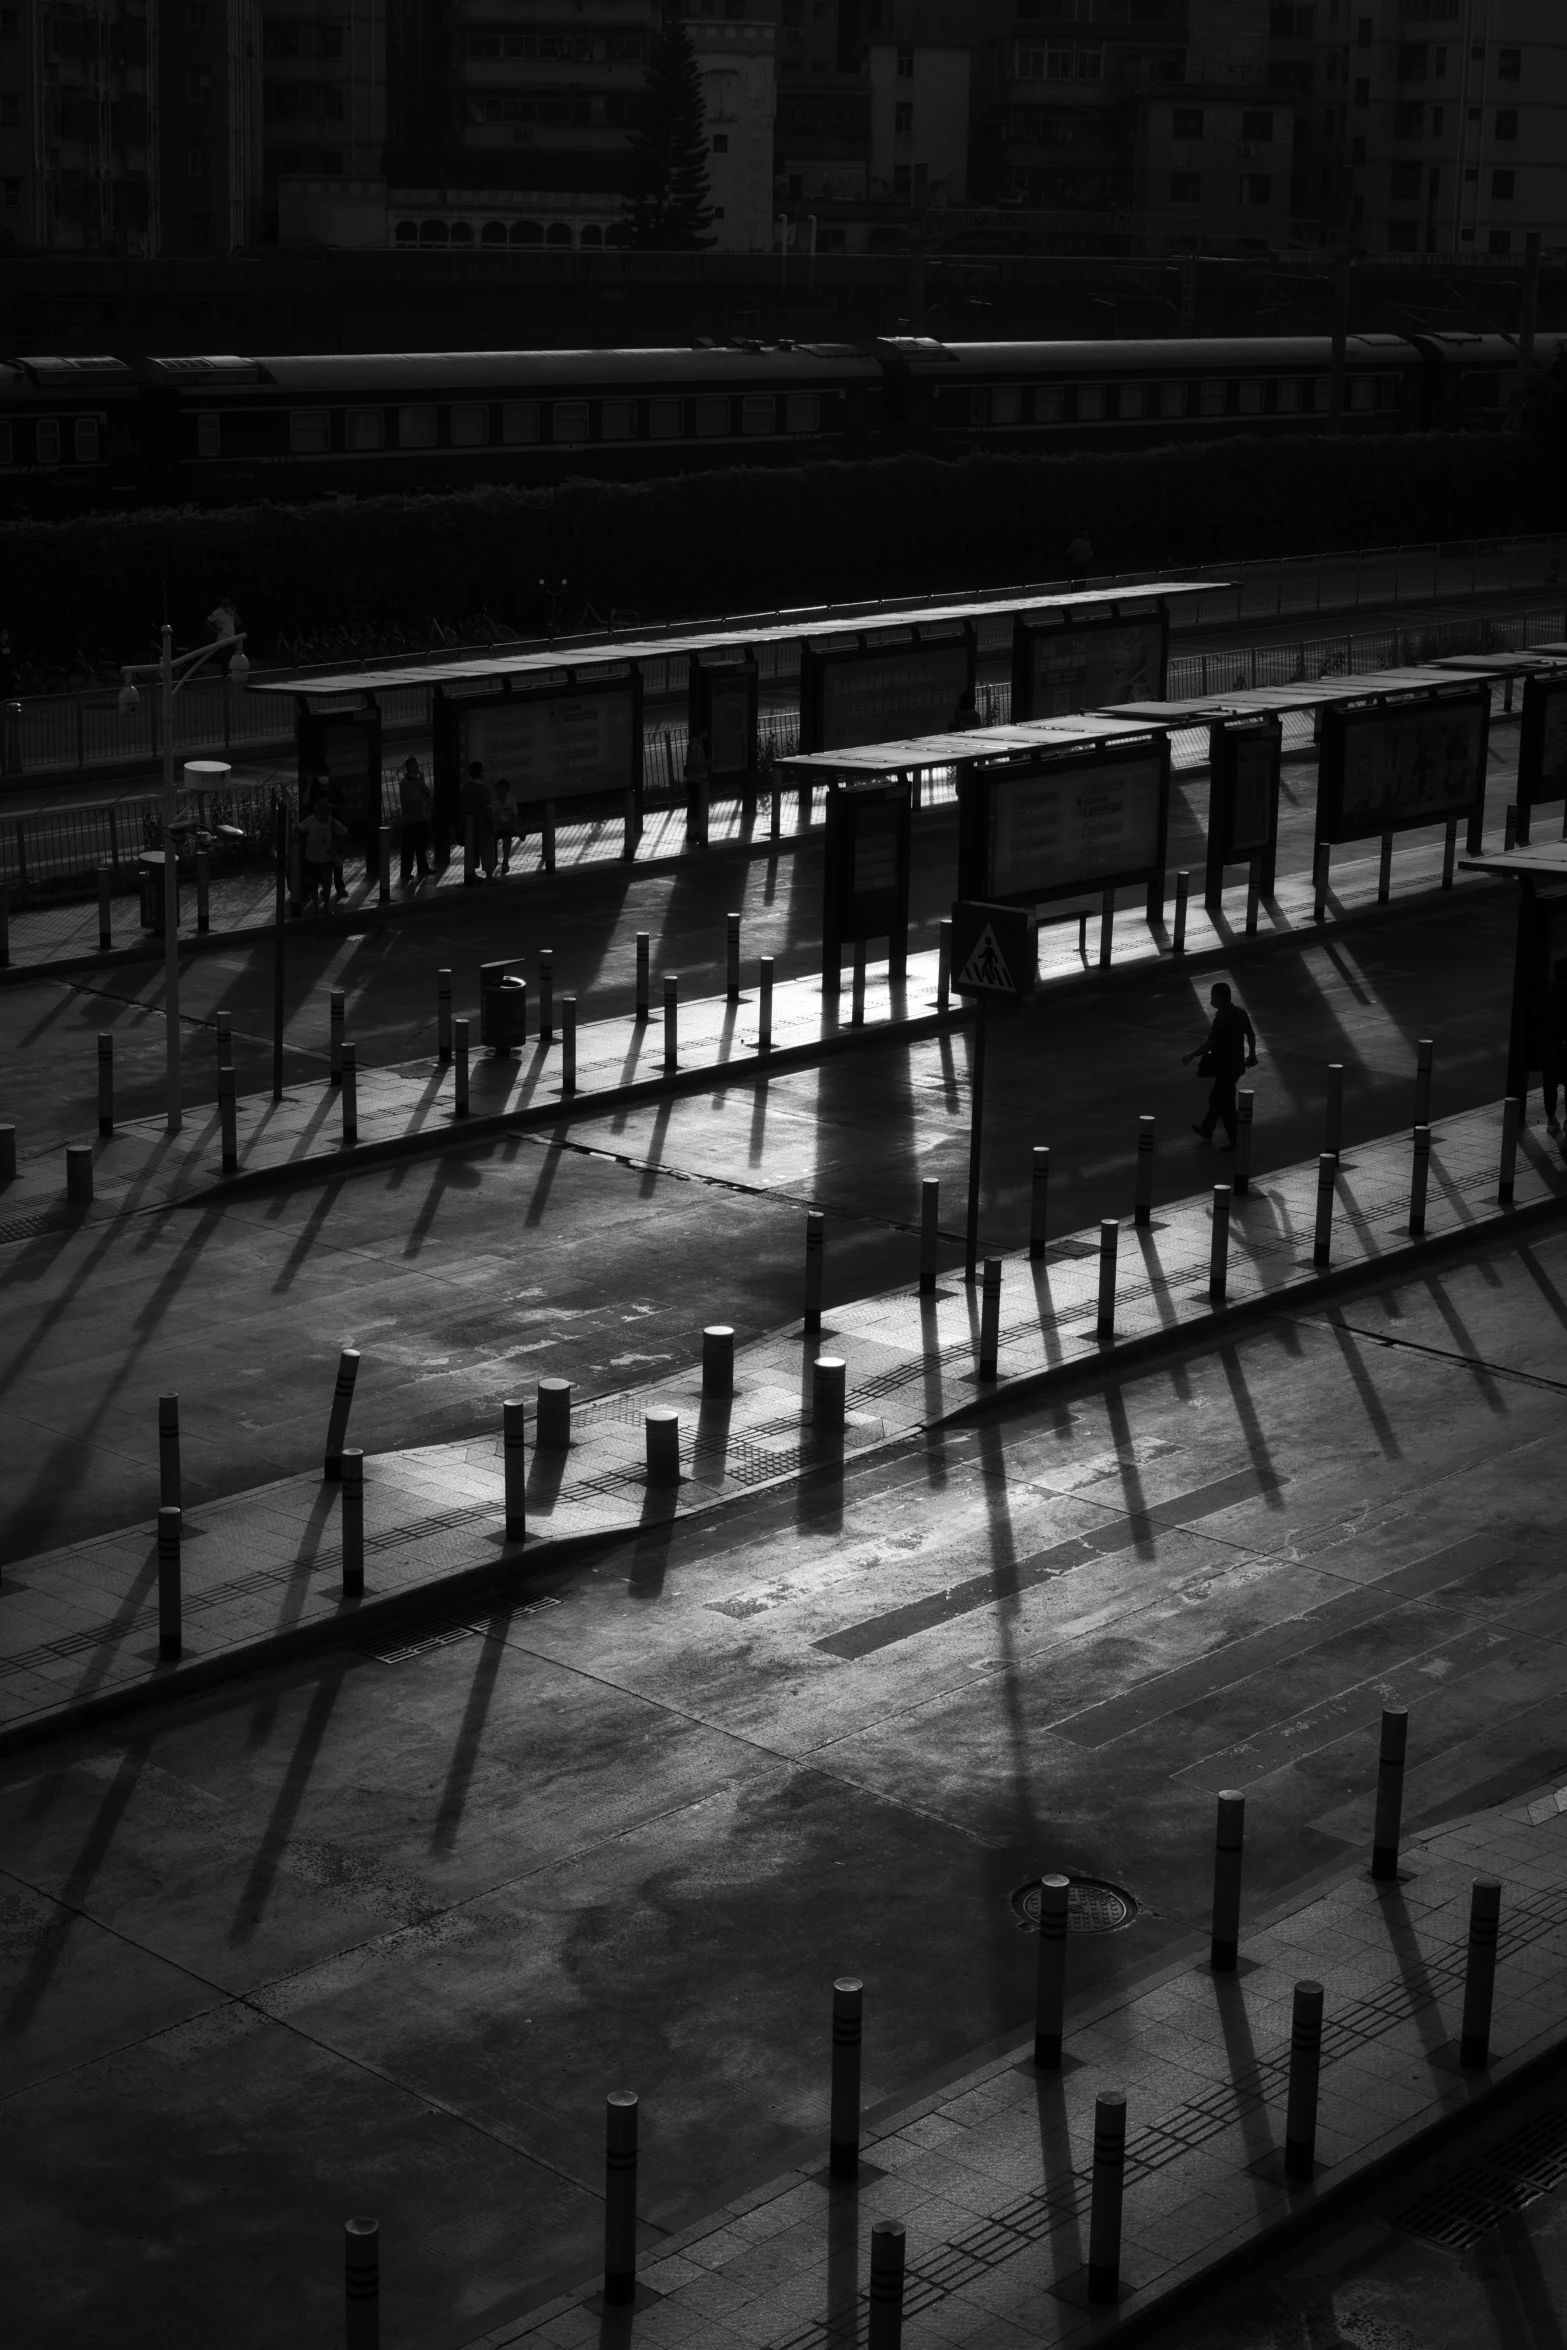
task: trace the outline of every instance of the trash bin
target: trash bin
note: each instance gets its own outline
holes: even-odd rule
[[[511,962],[493,962],[480,966],[480,1043],[501,1056],[525,1043],[527,1032],[527,988],[518,968]]]
[[[141,853],[138,864],[141,928],[163,935],[165,928],[165,859],[163,850],[149,850]],[[178,928],[178,873],[176,860],[176,928]]]

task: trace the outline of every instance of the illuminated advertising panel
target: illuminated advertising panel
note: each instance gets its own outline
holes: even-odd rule
[[[1168,620],[1164,611],[1116,613],[1062,623],[1021,616],[1014,623],[1012,718],[1017,721],[1112,708],[1127,703],[1163,699],[1165,691]]]
[[[1567,667],[1557,676],[1533,676],[1525,679],[1520,731],[1517,799],[1519,810],[1519,840],[1528,842],[1527,810],[1534,805],[1567,799]]]
[[[1439,691],[1421,700],[1356,708],[1330,704],[1322,718],[1317,838],[1337,844],[1445,822],[1467,815],[1473,820],[1483,808],[1489,713],[1489,685]]]
[[[974,646],[972,630],[966,626],[942,636],[853,648],[802,647],[801,750],[815,751],[902,740],[944,731],[956,722],[960,703],[974,688]]]
[[[626,790],[637,784],[639,767],[634,693],[627,681],[587,691],[509,697],[502,701],[459,707],[461,774],[476,760],[483,763],[490,786],[509,778],[515,802],[561,801]]]
[[[975,877],[960,872],[960,896],[1030,902],[1162,874],[1168,763],[1163,740],[1130,750],[1072,759],[1042,770],[979,770],[972,782],[986,785],[982,872]]]

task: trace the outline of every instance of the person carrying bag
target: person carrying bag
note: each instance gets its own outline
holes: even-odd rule
[[[1205,1044],[1182,1056],[1183,1067],[1197,1062],[1197,1074],[1212,1083],[1204,1121],[1193,1125],[1192,1131],[1205,1141],[1212,1141],[1216,1125],[1223,1124],[1228,1142],[1220,1147],[1234,1147],[1237,1132],[1236,1087],[1240,1074],[1257,1063],[1256,1037],[1248,1014],[1233,1002],[1231,986],[1217,981],[1209,993],[1213,1018]]]

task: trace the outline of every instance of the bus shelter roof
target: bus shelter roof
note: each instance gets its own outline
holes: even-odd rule
[[[1559,672],[1567,660],[1567,645],[1551,648],[1534,647],[1468,655],[1448,656],[1435,659],[1428,665],[1439,669],[1482,673],[1494,678],[1509,679],[1536,674],[1553,674]]]
[[[1551,843],[1519,847],[1460,859],[1462,869],[1543,881],[1567,881],[1567,839]]]
[[[371,693],[415,686],[488,683],[496,688],[569,670],[614,667],[633,662],[802,639],[846,638],[921,625],[1014,614],[1092,617],[1120,604],[1212,593],[1231,584],[1222,580],[1150,579],[1106,587],[1040,593],[1026,589],[943,603],[915,603],[846,610],[827,607],[768,615],[743,615],[697,628],[555,643],[542,649],[411,663],[397,667],[257,680],[247,691],[312,698]]]
[[[1083,713],[1032,721],[972,728],[892,741],[789,755],[776,761],[778,773],[807,779],[828,775],[863,781],[882,776],[1012,755],[1043,746],[1055,749],[1119,738],[1137,738],[1160,730],[1157,722],[1130,720],[1123,716]]]
[[[1412,695],[1456,682],[1466,674],[1476,683],[1487,674],[1459,658],[1448,668],[1433,664],[1358,674],[1338,674],[1272,686],[1220,691],[1180,701],[1146,701],[1113,706],[1106,714],[1151,725],[1188,727],[1223,718],[1272,713],[1283,715],[1337,703]]]

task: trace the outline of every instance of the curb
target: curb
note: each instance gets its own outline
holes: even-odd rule
[[[702,1519],[763,1493],[835,1470],[841,1476],[902,1446],[924,1444],[934,1432],[1027,1402],[1047,1390],[1095,1383],[1214,1340],[1215,1332],[1404,1273],[1434,1258],[1446,1258],[1471,1245],[1567,1216],[1567,1195],[1493,1212],[1497,1221],[1408,1240],[1371,1262],[1329,1269],[1283,1292],[1263,1293],[1234,1307],[1209,1308],[1205,1316],[1182,1326],[1166,1326],[1129,1341],[1115,1341],[1095,1360],[1080,1359],[1030,1372],[855,1453],[850,1461],[806,1464],[704,1504],[686,1515]],[[500,1559],[440,1576],[416,1590],[360,1603],[348,1614],[316,1621],[234,1647],[172,1672],[0,1728],[0,1756],[23,1751],[110,1719],[199,1693],[273,1665],[344,1645],[346,1626],[385,1626],[449,1608],[454,1600],[491,1592],[537,1560],[546,1565],[624,1542],[642,1530],[636,1525],[573,1535],[539,1535],[521,1559]],[[790,1322],[777,1335],[795,1335],[801,1326]]]

